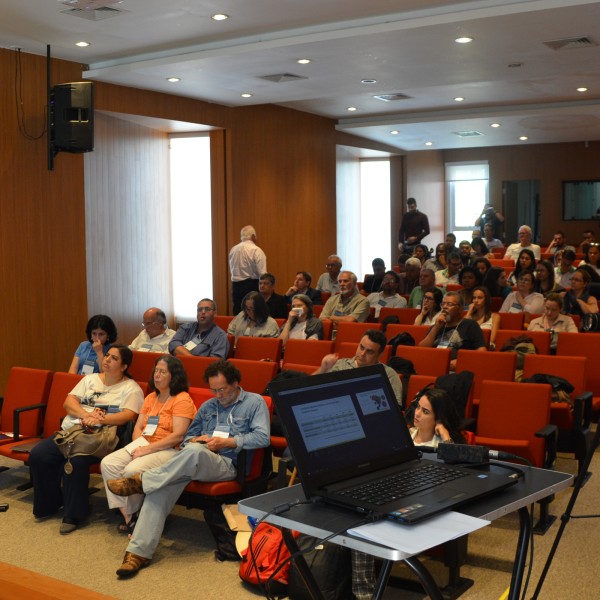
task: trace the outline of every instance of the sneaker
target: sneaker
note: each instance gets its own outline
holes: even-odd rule
[[[128,577],[136,574],[141,569],[145,567],[150,563],[151,559],[139,556],[130,552],[126,552],[121,567],[115,573],[120,577]]]

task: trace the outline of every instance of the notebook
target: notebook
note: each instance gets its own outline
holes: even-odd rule
[[[421,454],[413,442],[383,366],[379,365],[346,370],[326,374],[272,382],[269,388],[307,499],[318,499],[374,516],[386,516],[403,523],[413,523],[516,483],[515,475],[475,471],[419,458]],[[385,488],[394,477],[400,477],[418,485],[420,489],[407,495],[381,496],[374,501],[369,492],[374,488]],[[417,483],[425,476],[420,472],[433,466],[448,479],[440,483]]]

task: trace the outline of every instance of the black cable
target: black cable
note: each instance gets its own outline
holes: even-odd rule
[[[531,525],[530,532],[530,553],[529,564],[527,572],[527,575],[521,596],[521,600],[526,600],[526,594],[531,577],[534,560],[534,533],[533,529],[534,509],[534,504],[531,504],[530,509],[530,515]]]
[[[15,75],[14,88],[17,122],[19,131],[26,139],[34,141],[42,138],[46,132],[47,114],[47,106],[44,106],[44,123],[42,131],[39,135],[30,134],[27,130],[23,107],[23,91],[21,55],[21,48],[16,48]]]

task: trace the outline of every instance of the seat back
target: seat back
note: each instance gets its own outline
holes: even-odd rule
[[[435,385],[436,377],[431,375],[413,375],[409,378],[408,383],[406,397],[405,409],[407,408],[415,397],[417,393],[427,386],[432,383]],[[405,382],[403,379],[403,386],[407,384]]]
[[[421,311],[417,308],[391,308],[385,306],[381,308],[378,321],[381,323],[386,316],[397,316],[400,324],[404,324],[413,325],[416,318]]]
[[[525,313],[521,312],[516,313],[504,312],[497,312],[500,317],[500,329],[519,330],[523,330]]]
[[[346,342],[339,345],[337,351],[341,358],[352,358],[356,355],[358,344],[350,342]],[[379,362],[386,364],[390,358],[391,350],[391,346],[387,345],[379,358]]]
[[[4,398],[0,415],[0,431],[13,432],[13,415],[15,409],[30,405],[47,403],[52,381],[52,371],[21,367],[11,367],[9,378],[4,393]],[[42,422],[42,410],[25,411],[21,416],[20,420],[19,435],[30,437],[39,435]]]
[[[412,361],[417,375],[428,375],[437,377],[448,373],[451,353],[451,348],[434,348],[403,346],[398,346],[395,355]]]
[[[321,294],[322,305],[324,305],[331,296],[332,295],[331,292],[322,291]]]
[[[235,351],[235,358],[250,360],[269,360],[275,362],[279,362],[281,358],[282,342],[281,338],[259,337],[242,336],[238,337],[237,344]]]
[[[230,323],[234,317],[233,315],[215,315],[214,320],[215,324],[224,331],[227,332],[228,327]]]
[[[497,450],[512,453],[526,458],[537,467],[544,467],[545,441],[534,434],[550,422],[551,387],[545,384],[528,384],[486,380],[482,382],[475,443]]]
[[[337,323],[337,331],[335,341],[336,352],[340,344],[346,342],[352,342],[357,344],[363,336],[365,331],[372,329],[381,330],[381,325],[376,323],[366,323],[344,322]]]
[[[209,365],[220,359],[217,357],[207,357],[185,356],[181,356],[180,359],[188,376],[190,386],[207,388],[208,384],[204,380],[204,372]]]
[[[400,333],[407,332],[413,337],[417,345],[425,338],[430,328],[429,326],[421,326],[406,324],[390,324],[387,328],[385,334],[388,341]]]
[[[557,356],[579,356],[591,358],[595,356],[600,348],[600,333],[569,333],[565,332],[558,334],[557,351]],[[587,381],[587,389],[592,392],[595,397],[600,397],[600,369],[592,368],[588,368]]]
[[[519,330],[499,329],[496,334],[495,347],[496,352],[500,352],[505,343],[512,337],[525,336],[531,338],[537,350],[537,354],[549,355],[550,351],[551,335],[549,332],[541,331],[527,331]]]
[[[236,366],[240,371],[242,375],[241,385],[245,390],[259,394],[263,392],[267,385],[275,376],[279,367],[279,362],[269,362],[248,360],[233,358],[230,362]]]
[[[287,362],[320,366],[322,359],[325,355],[333,352],[334,344],[331,340],[317,340],[289,339],[286,344],[284,356],[284,369]]]
[[[43,431],[43,437],[45,438],[50,436],[60,429],[60,424],[66,413],[63,405],[68,395],[83,377],[84,375],[60,372],[56,372],[53,376],[44,420]]]
[[[494,353],[471,350],[458,350],[455,372],[470,371],[474,374],[474,378],[469,401],[464,415],[471,418],[473,415],[472,407],[473,403],[478,404],[481,396],[481,388],[484,380],[491,380],[513,382],[515,374],[516,353],[512,352],[500,352]]]
[[[194,387],[190,387],[188,392],[194,403],[197,409],[205,402],[210,399],[214,397],[214,393],[210,389],[206,388]]]
[[[165,355],[161,353],[133,351],[133,360],[128,370],[130,374],[135,381],[148,381],[151,376],[157,360]]]
[[[308,365],[297,363],[293,363],[284,363],[283,368],[285,370],[290,370],[302,372],[310,375],[314,374],[318,367],[317,365]]]

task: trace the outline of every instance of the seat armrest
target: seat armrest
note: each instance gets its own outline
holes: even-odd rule
[[[237,463],[236,467],[237,471],[236,480],[242,487],[246,479],[247,450],[241,449],[237,456]]]
[[[557,449],[558,429],[556,425],[549,424],[535,432],[535,437],[546,439],[546,448],[544,464],[544,468],[549,469],[553,469],[555,464],[557,453]]]
[[[42,417],[43,415],[44,417],[47,405],[42,403],[37,403],[39,404],[35,404],[17,408],[14,410],[13,419],[13,427],[14,441],[18,441],[20,437],[20,417],[21,413],[28,411],[37,409],[41,410]]]
[[[592,392],[586,391],[581,394],[574,399],[573,414],[573,418],[574,428],[577,430],[584,430],[589,429],[592,419],[593,403],[592,405],[593,396]]]

